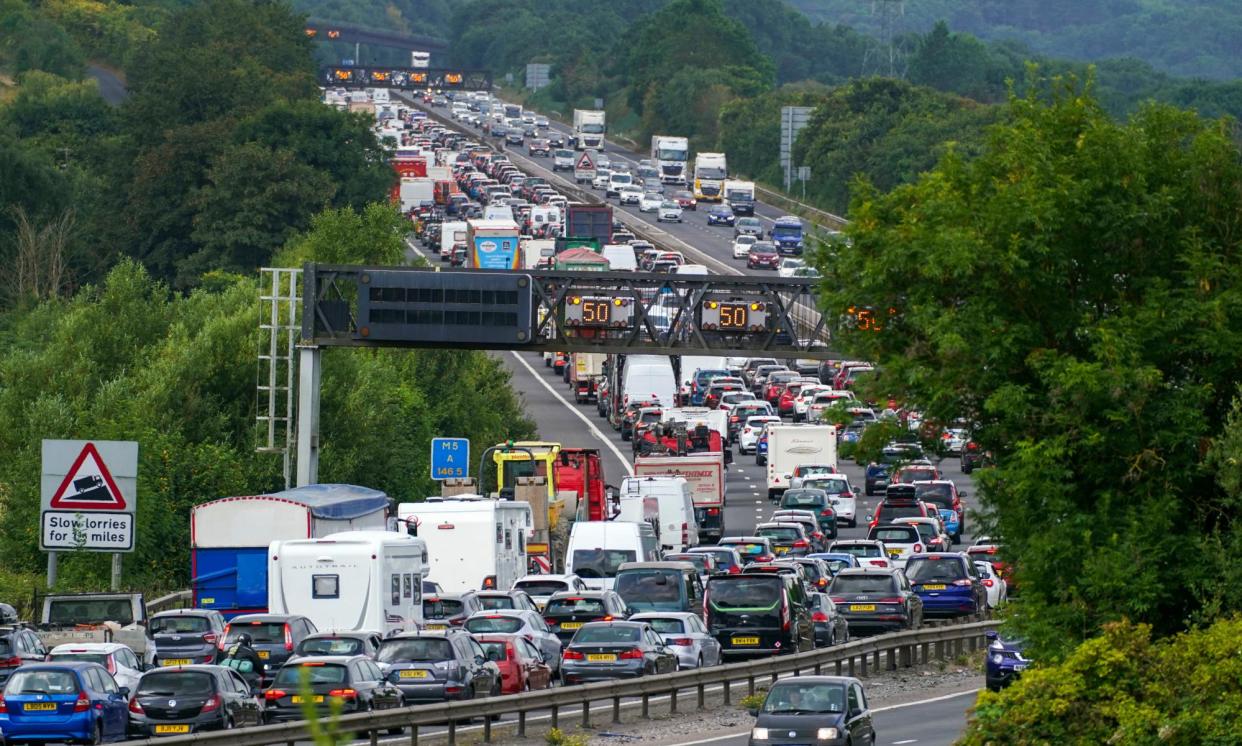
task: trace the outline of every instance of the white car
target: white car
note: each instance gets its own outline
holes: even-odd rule
[[[990,562],[975,560],[974,564],[986,589],[989,608],[995,609],[1007,600],[1007,582],[997,574],[994,567]]]
[[[823,391],[830,390],[830,387],[822,384],[810,384],[803,386],[800,390],[798,395],[794,398],[793,409],[793,418],[796,423],[805,420],[808,408],[816,393]]]
[[[793,278],[795,270],[803,268],[807,265],[803,259],[790,257],[782,259],[778,271],[778,276],[782,278]]]
[[[562,651],[562,642],[548,627],[544,619],[536,611],[513,609],[497,609],[477,612],[470,616],[463,625],[466,630],[473,635],[488,634],[517,634],[524,637],[541,651],[546,661],[554,673],[558,672]]]
[[[551,595],[561,591],[585,591],[589,589],[585,582],[576,574],[537,574],[525,576],[514,582],[511,590],[520,590],[526,592],[535,602],[541,612]]]
[[[126,646],[118,643],[69,643],[56,646],[49,652],[48,662],[64,663],[77,661],[97,663],[105,667],[113,676],[118,686],[128,688],[131,692],[136,690],[138,682],[142,675],[141,665],[133,651]]]
[[[702,620],[695,613],[670,611],[668,612],[646,612],[633,615],[628,621],[635,622],[645,622],[662,638],[669,649],[677,655],[681,669],[697,668],[718,665],[722,662],[721,645],[707,629]]]
[[[683,212],[679,202],[666,200],[659,205],[657,217],[658,222],[682,222]]]
[[[620,186],[618,192],[618,203],[623,205],[628,204],[639,205],[641,212],[641,201],[644,195],[640,187],[632,185]]]
[[[946,429],[942,435],[943,444],[946,452],[952,455],[959,455],[969,439],[969,436],[966,429],[961,427],[951,427]]]
[[[747,259],[750,249],[758,239],[755,235],[743,235],[735,238],[732,245],[732,257],[736,259]]]
[[[592,188],[599,190],[606,189],[608,185],[611,175],[611,170],[602,167],[597,164],[595,176],[592,182]]]
[[[662,195],[654,192],[642,192],[638,200],[639,211],[645,213],[658,211],[663,201]]]
[[[827,549],[828,553],[839,552],[855,555],[862,567],[890,568],[895,566],[889,559],[889,549],[882,540],[850,539],[834,541]]]
[[[776,416],[766,416],[760,415],[747,418],[746,423],[738,430],[738,446],[740,454],[748,454],[754,452],[759,438],[768,423],[778,423],[782,420]]]
[[[889,523],[878,525],[871,529],[868,535],[884,543],[889,559],[895,567],[904,569],[909,557],[914,554],[922,553],[925,549],[919,529],[915,525]]]
[[[895,525],[911,525],[917,528],[923,540],[923,552],[945,552],[952,551],[952,541],[939,517],[912,517],[896,518],[891,522]]]

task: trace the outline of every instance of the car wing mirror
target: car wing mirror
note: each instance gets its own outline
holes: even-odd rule
[[[753,717],[757,717],[759,713],[759,709],[756,707],[752,707],[747,709],[748,714]]]

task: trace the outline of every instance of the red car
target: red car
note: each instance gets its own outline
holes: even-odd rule
[[[692,192],[685,190],[680,190],[674,196],[674,198],[683,210],[693,210],[697,211],[697,202]]]
[[[519,635],[495,634],[485,634],[474,638],[484,650],[488,661],[496,662],[501,674],[501,694],[515,694],[526,691],[547,689],[551,687],[552,677],[551,669],[543,660],[535,645]]]
[[[908,464],[895,471],[889,484],[912,484],[917,481],[936,481],[942,478],[937,468],[930,464]]]
[[[779,268],[780,256],[774,243],[767,241],[756,241],[751,247],[747,255],[747,268],[752,269],[763,268],[775,270]]]

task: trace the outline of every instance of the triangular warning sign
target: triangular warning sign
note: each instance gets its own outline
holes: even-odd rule
[[[93,443],[87,442],[77,457],[50,501],[50,509],[94,510],[101,511],[124,511],[127,506],[125,499]]]
[[[595,170],[595,166],[589,152],[588,151],[584,151],[576,163],[576,170],[585,171],[591,171]]]

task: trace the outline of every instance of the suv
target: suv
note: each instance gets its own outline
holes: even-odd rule
[[[403,633],[383,640],[376,658],[388,681],[399,688],[407,704],[442,702],[488,696],[498,692],[500,687],[500,673],[496,663],[487,660],[484,650],[469,634],[461,630],[447,630],[438,632]]]
[[[916,526],[892,524],[883,524],[871,528],[867,538],[883,542],[886,548],[890,560],[897,566],[903,566],[908,558],[914,554],[923,552],[925,547],[921,536]]]
[[[922,624],[923,602],[914,592],[904,573],[896,569],[871,569],[843,569],[834,578],[827,592],[840,613],[847,619],[851,634],[868,630],[884,632],[918,629]]]
[[[426,630],[443,630],[449,627],[461,627],[467,618],[479,611],[484,610],[475,591],[468,591],[458,594],[440,594],[423,598],[422,607]]]
[[[208,609],[177,609],[158,613],[151,618],[148,627],[156,646],[156,666],[180,666],[194,664],[213,664],[217,662],[220,650],[217,646],[224,634],[225,620],[219,611]]]
[[[475,595],[484,610],[499,610],[506,609],[539,611],[538,607],[529,594],[521,590],[493,591],[480,591]]]
[[[251,614],[234,617],[225,627],[224,634],[219,646],[221,651],[226,650],[243,633],[248,634],[252,642],[251,646],[263,662],[262,671],[258,672],[264,684],[270,683],[280,668],[292,655],[296,647],[302,640],[318,631],[314,624],[305,616],[278,614]]]
[[[941,616],[960,616],[981,615],[986,612],[988,605],[986,589],[971,558],[964,553],[926,553],[911,555],[907,560],[904,573],[912,585],[914,591],[922,600],[925,613]]]

